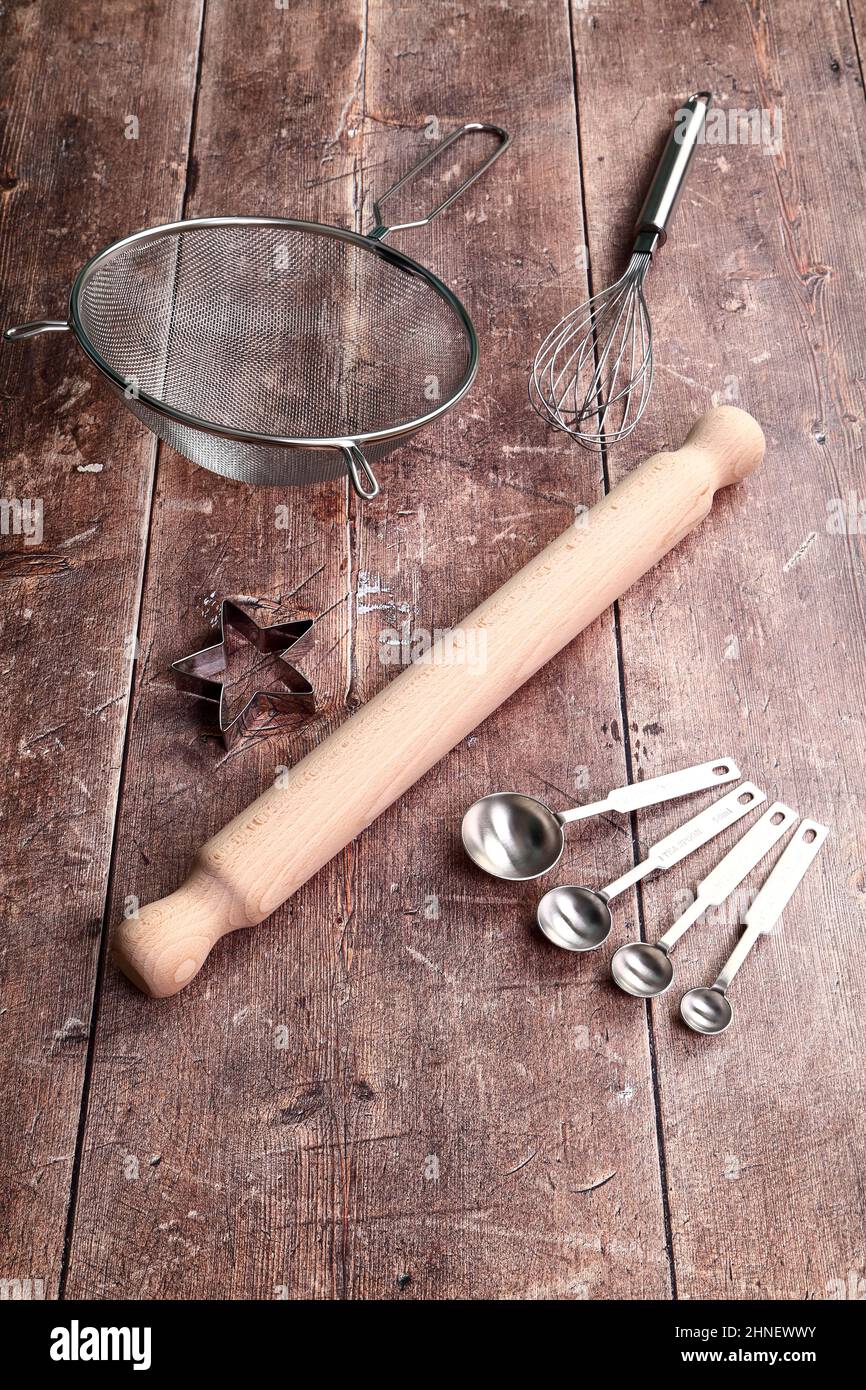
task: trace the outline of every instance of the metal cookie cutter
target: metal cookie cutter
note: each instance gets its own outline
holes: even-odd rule
[[[188,691],[216,705],[216,717],[213,723],[214,732],[219,732],[227,749],[232,749],[246,736],[263,736],[280,729],[295,727],[311,716],[315,709],[314,689],[303,675],[284,658],[289,655],[296,657],[307,653],[314,644],[313,619],[307,619],[260,627],[252,617],[231,600],[224,600],[220,607],[220,639],[218,643],[172,663],[171,668],[180,689]],[[219,678],[227,669],[226,627],[238,633],[260,653],[277,657],[276,666],[285,690],[257,690],[238,713],[231,715],[224,682]]]

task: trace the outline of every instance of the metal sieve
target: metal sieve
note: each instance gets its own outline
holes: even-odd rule
[[[380,492],[372,466],[406,438],[453,406],[469,389],[477,368],[477,339],[470,317],[456,296],[431,272],[382,242],[391,232],[425,226],[455,201],[502,153],[511,139],[499,126],[469,122],[449,135],[373,203],[375,226],[365,235],[323,224],[276,217],[205,217],[150,228],[118,240],[94,256],[79,273],[71,290],[68,320],[25,323],[5,330],[9,341],[68,329],[128,408],[164,441],[198,465],[238,481],[261,485],[290,485],[348,476],[357,495],[368,500]],[[385,202],[455,142],[478,131],[497,137],[494,151],[424,217],[389,226],[381,216]]]

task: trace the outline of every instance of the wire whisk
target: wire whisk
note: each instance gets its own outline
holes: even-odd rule
[[[652,260],[651,253],[634,253],[623,276],[616,283],[569,314],[546,337],[535,358],[529,392],[537,413],[555,427],[567,431],[589,448],[615,443],[630,433],[644,412],[651,388],[653,372],[651,323],[642,285]]]
[[[666,226],[672,215],[709,107],[710,93],[696,93],[679,111],[636,225],[632,256],[622,277],[563,318],[544,339],[535,357],[529,383],[529,398],[540,417],[552,426],[569,434],[585,447],[599,451],[627,437],[641,420],[649,398],[653,377],[653,346],[651,321],[643,287],[655,251],[666,241]]]

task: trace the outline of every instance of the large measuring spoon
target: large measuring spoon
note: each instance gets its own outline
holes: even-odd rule
[[[523,881],[537,877],[555,867],[564,850],[564,826],[610,810],[625,813],[739,779],[740,770],[731,758],[723,757],[682,770],[615,789],[603,800],[557,812],[538,799],[515,792],[496,792],[477,800],[464,815],[461,831],[464,848],[475,864],[493,876],[514,881]]]
[[[682,1019],[692,1030],[708,1036],[724,1032],[733,1021],[733,1007],[727,998],[727,992],[736,974],[760,936],[773,928],[827,836],[829,830],[813,820],[804,820],[781,856],[743,919],[744,932],[713,985],[690,989],[682,998],[680,1008]]]
[[[766,800],[765,794],[752,782],[744,782],[650,848],[646,858],[603,889],[595,890],[580,886],[561,886],[548,891],[538,903],[537,918],[540,929],[551,942],[569,951],[588,951],[601,946],[610,933],[612,922],[609,901],[655,871],[668,869]]]
[[[611,961],[611,971],[615,982],[623,991],[637,997],[648,998],[660,995],[669,988],[675,974],[669,953],[685,932],[711,907],[718,907],[730,896],[759,862],[798,819],[797,812],[780,802],[774,802],[699,885],[695,900],[655,944],[639,941],[624,944],[614,954]]]

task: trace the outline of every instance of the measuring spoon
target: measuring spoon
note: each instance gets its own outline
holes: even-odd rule
[[[564,825],[612,810],[625,813],[736,780],[742,775],[732,759],[723,757],[682,770],[615,789],[604,800],[556,812],[538,799],[515,792],[496,792],[477,800],[464,815],[461,831],[464,848],[475,864],[493,876],[514,881],[523,881],[543,875],[556,865],[564,850]]]
[[[784,851],[743,919],[744,931],[713,985],[690,989],[682,998],[680,1008],[682,1019],[690,1029],[705,1035],[724,1033],[733,1020],[733,1007],[726,996],[733,979],[760,936],[773,928],[829,833],[827,828],[812,820],[804,820]]]
[[[650,848],[646,858],[604,889],[596,890],[580,886],[561,886],[548,891],[541,899],[537,908],[537,921],[542,932],[554,944],[571,951],[593,950],[602,945],[610,933],[612,922],[609,901],[654,871],[668,869],[766,800],[765,794],[752,782],[744,782]]]
[[[614,954],[611,961],[611,971],[615,982],[626,993],[643,998],[655,997],[665,992],[673,980],[674,970],[669,954],[674,945],[697,919],[711,907],[719,907],[794,823],[798,817],[797,812],[780,802],[774,802],[698,886],[696,898],[655,944],[639,941],[624,944]]]

